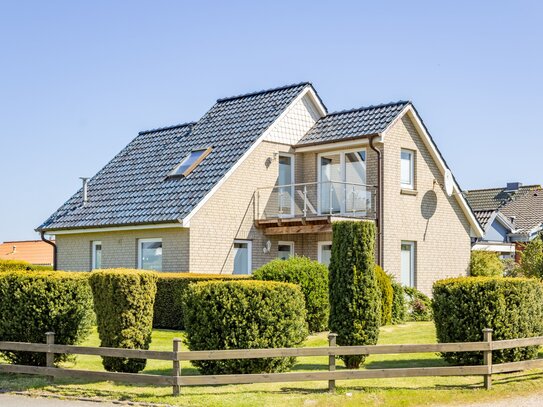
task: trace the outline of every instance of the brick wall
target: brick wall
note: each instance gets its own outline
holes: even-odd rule
[[[387,131],[382,149],[384,164],[383,174],[384,208],[383,224],[384,246],[384,269],[400,279],[400,269],[401,241],[414,241],[416,249],[415,262],[416,275],[415,280],[416,288],[430,295],[433,282],[439,279],[467,274],[470,255],[470,226],[455,198],[447,196],[440,185],[434,183],[434,180],[443,185],[443,177],[407,114]],[[415,183],[416,195],[402,194],[400,184],[400,152],[402,148],[415,150]]]
[[[58,255],[58,270],[89,271],[91,268],[91,246],[93,241],[102,241],[102,268],[136,268],[138,263],[137,254],[138,239],[149,238],[161,238],[163,247],[163,272],[184,272],[189,271],[189,229],[175,228],[161,228],[118,232],[87,233],[63,235],[57,235],[56,240]]]

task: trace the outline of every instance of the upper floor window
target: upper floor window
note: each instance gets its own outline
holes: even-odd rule
[[[211,148],[210,148],[191,151],[183,160],[168,176],[187,176],[195,169],[197,165],[201,163],[206,156],[211,152]]]
[[[139,239],[138,244],[138,269],[162,271],[162,239],[158,238],[152,239]]]
[[[408,189],[414,189],[414,151],[410,150],[402,149],[401,152],[401,187]]]
[[[92,244],[92,269],[100,269],[102,268],[101,264],[102,254],[102,242],[100,241],[93,241]]]

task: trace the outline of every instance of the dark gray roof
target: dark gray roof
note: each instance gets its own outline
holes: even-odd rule
[[[515,233],[525,234],[526,235],[532,230],[539,227],[543,222],[543,188],[531,190],[515,200],[509,202],[500,209],[500,212],[510,219],[514,217],[513,223],[515,227]]]
[[[525,186],[521,186],[517,191],[509,191],[504,188],[496,188],[484,189],[465,191],[464,194],[469,204],[474,211],[485,211],[498,209],[511,201],[523,196],[530,191],[541,188],[541,185],[529,185]]]
[[[198,122],[142,132],[88,182],[88,203],[82,206],[82,189],[74,195],[37,229],[46,230],[170,222],[182,219],[192,210],[299,94],[309,84],[308,82],[219,100]],[[187,177],[167,178],[168,174],[193,150],[212,147],[212,152]]]
[[[300,146],[318,144],[351,139],[377,134],[385,130],[410,102],[406,101],[400,101],[398,102],[372,106],[339,112],[331,113],[319,120],[300,141],[297,145]]]
[[[492,210],[482,210],[478,211],[474,211],[474,213],[477,219],[482,227],[485,228],[488,222],[494,213],[496,211]]]

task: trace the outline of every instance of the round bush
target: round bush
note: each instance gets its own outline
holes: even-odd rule
[[[184,293],[190,283],[212,280],[227,280],[248,278],[248,276],[240,275],[205,274],[187,273],[159,273],[157,277],[157,290],[155,298],[153,320],[153,328],[180,330],[184,329],[183,318],[183,299]]]
[[[303,295],[298,286],[286,283],[263,281],[209,281],[189,285],[185,295],[184,310],[187,343],[190,350],[210,350],[297,347],[304,341],[308,333],[307,328]],[[259,359],[224,360],[212,361],[192,361],[202,374],[223,374],[277,372],[285,371],[294,364],[295,358],[265,358]]]
[[[316,261],[313,261],[306,257],[299,257],[295,256],[286,260],[276,259],[261,267],[253,273],[253,277],[258,280],[267,280],[293,283],[299,285],[305,299],[308,327],[311,332],[320,332],[326,330],[328,324],[329,310],[328,285],[328,268],[324,265]]]
[[[101,341],[101,347],[148,349],[151,341],[153,314],[153,308],[156,291],[156,273],[138,270],[112,269],[110,270],[100,270],[92,272],[89,279],[93,294],[99,336]],[[136,373],[144,369],[146,364],[146,359],[135,359],[108,357],[102,357],[104,368],[109,371]]]
[[[534,337],[543,335],[543,284],[536,279],[514,278],[465,277],[438,281],[433,285],[433,306],[438,342],[470,342],[483,340],[482,329],[493,328],[493,340],[500,340]],[[493,362],[497,363],[518,361],[537,357],[538,346],[493,351]],[[441,356],[450,363],[471,365],[482,363],[482,352],[463,352],[461,353],[446,353]]]
[[[393,297],[394,293],[391,279],[383,270],[380,266],[376,265],[375,270],[376,283],[380,293],[381,305],[381,325],[386,325],[391,324],[392,320],[392,315]]]
[[[0,341],[5,341],[45,343],[45,332],[55,332],[55,343],[69,345],[78,344],[88,336],[94,317],[92,309],[92,295],[88,282],[88,275],[83,273],[63,272],[32,272],[15,271],[0,273]],[[45,353],[17,352],[4,351],[3,356],[11,362],[17,364],[45,366]],[[66,355],[56,355],[55,362],[59,362],[66,359]]]
[[[413,287],[403,287],[404,295],[406,296],[407,308],[407,319],[410,321],[430,321],[433,319],[432,310],[432,300],[422,292]]]
[[[377,343],[380,324],[380,300],[375,275],[375,225],[371,222],[341,221],[333,223],[333,240],[330,267],[330,282],[329,286],[330,308],[329,326],[331,331],[337,333],[337,344],[342,346],[361,345],[373,345]],[[365,359],[365,355],[347,355],[341,357],[347,368],[358,368]]]
[[[477,250],[471,252],[470,265],[470,275],[475,277],[477,276],[498,277],[503,276],[504,272],[504,266],[497,253]]]

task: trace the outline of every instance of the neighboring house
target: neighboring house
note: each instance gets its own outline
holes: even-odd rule
[[[484,236],[476,240],[473,246],[473,250],[481,250],[497,252],[503,258],[514,258],[522,248],[524,244],[538,235],[543,229],[543,188],[539,185],[532,185],[524,186],[518,182],[510,182],[506,187],[465,191],[465,195],[484,230]]]
[[[53,246],[41,240],[31,240],[29,241],[7,241],[1,244],[0,245],[0,260],[20,260],[28,262],[34,265],[53,266]]]
[[[430,293],[432,282],[443,277],[465,275],[469,264],[471,237],[481,237],[483,232],[456,182],[452,195],[448,197],[443,188],[447,165],[411,102],[400,102],[329,113],[311,84],[304,83],[219,100],[206,114],[196,122],[142,132],[36,230],[55,235],[58,252],[58,269],[89,270],[94,268],[135,267],[173,272],[220,273],[246,274],[275,258],[299,254],[328,263],[331,251],[331,221],[342,219],[376,222],[378,228],[377,261],[404,283]]]

